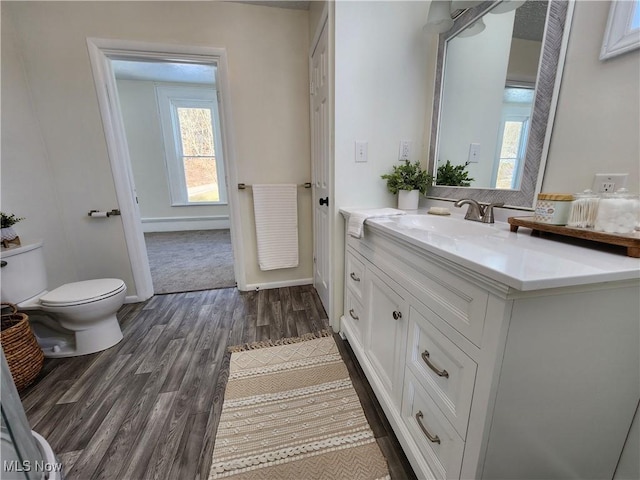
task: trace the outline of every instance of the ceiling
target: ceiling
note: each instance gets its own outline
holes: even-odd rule
[[[514,26],[513,37],[527,40],[542,41],[548,6],[548,1],[529,0],[517,9],[514,22]]]

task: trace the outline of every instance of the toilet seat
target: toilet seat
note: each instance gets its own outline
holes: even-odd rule
[[[123,291],[126,287],[124,282],[119,279],[108,278],[69,283],[61,286],[47,293],[40,298],[40,304],[45,307],[57,307],[74,306],[96,302],[116,295]]]

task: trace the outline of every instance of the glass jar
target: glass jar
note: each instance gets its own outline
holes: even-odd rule
[[[593,228],[596,220],[600,196],[591,190],[585,190],[584,192],[574,194],[574,200],[572,203],[567,225],[568,227],[587,228]]]
[[[616,192],[611,194],[604,194],[599,202],[598,211],[594,229],[608,233],[617,233],[624,234],[633,232],[640,219],[640,196],[637,194],[631,194],[625,189],[621,189]]]

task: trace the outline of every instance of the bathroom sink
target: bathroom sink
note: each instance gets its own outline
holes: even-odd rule
[[[453,237],[478,236],[494,235],[498,230],[495,224],[487,224],[465,220],[461,217],[451,216],[421,215],[417,214],[410,214],[396,217],[393,220],[399,228],[406,229],[415,229],[433,232]]]

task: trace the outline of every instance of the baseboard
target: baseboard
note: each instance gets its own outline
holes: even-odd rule
[[[241,291],[245,291],[260,290],[278,288],[294,286],[304,285],[308,285],[313,283],[313,278],[305,278],[301,279],[288,280],[273,282],[268,282],[251,284],[247,284],[244,289],[241,289]]]
[[[148,298],[144,298],[144,299],[141,298],[137,295],[131,295],[125,297],[124,304],[137,303],[142,302],[148,300]]]
[[[144,233],[160,232],[203,230],[230,229],[230,221],[228,215],[217,215],[215,216],[201,216],[179,217],[168,217],[142,218],[142,228]]]

